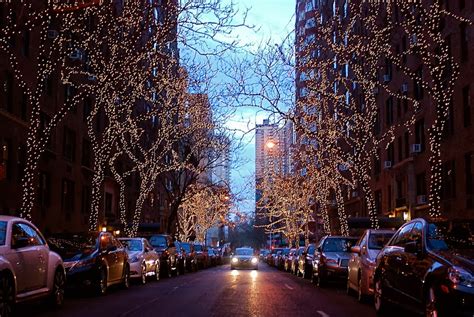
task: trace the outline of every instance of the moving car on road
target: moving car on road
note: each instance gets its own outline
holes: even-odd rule
[[[62,260],[59,255],[51,251],[45,239],[37,228],[30,222],[20,218],[5,216],[0,216],[0,316],[10,316],[13,308],[16,303],[27,301],[27,300],[48,297],[53,305],[58,306],[62,305],[64,300],[65,272]]]
[[[105,232],[92,232],[83,234],[65,234],[52,237],[47,240],[53,250],[60,254],[64,261],[64,265],[67,275],[67,283],[69,286],[88,287],[93,287],[97,293],[102,295],[106,293],[109,286],[121,283],[124,288],[129,288],[130,268],[128,262],[128,256],[123,246],[111,233]]]
[[[373,295],[373,274],[375,270],[376,262],[376,258],[380,251],[395,233],[391,230],[378,230],[370,229],[365,231],[355,246],[350,249],[352,253],[349,262],[348,269],[347,290],[349,294],[353,290],[357,291],[359,301],[363,301],[366,296]]]
[[[254,250],[251,248],[236,248],[235,253],[231,259],[231,269],[242,268],[252,268],[256,270],[258,270],[258,259],[254,254]]]
[[[160,268],[160,261],[157,253],[145,238],[119,238],[119,240],[124,246],[128,256],[128,260],[130,268],[130,278],[139,278],[141,283],[145,284],[147,280],[147,277],[152,276],[157,280],[159,280]]]
[[[321,239],[316,249],[312,261],[312,271],[311,280],[321,287],[325,285],[329,280],[342,279],[346,280],[348,272],[348,265],[351,254],[351,247],[357,242],[357,238],[338,236],[326,236]]]
[[[407,223],[400,228],[381,251],[377,258],[377,265],[374,278],[374,300],[375,308],[379,314],[385,310],[388,302],[395,303],[419,311],[423,311],[426,316],[471,316],[474,311],[474,246],[471,235],[461,227],[457,228],[444,223],[431,221],[419,218]]]

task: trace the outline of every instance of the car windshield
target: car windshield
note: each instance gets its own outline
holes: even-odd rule
[[[215,254],[214,250],[210,249],[208,249],[208,254],[211,255],[215,255]]]
[[[189,244],[187,243],[182,243],[181,246],[185,251],[185,252],[189,253],[191,252],[191,248]]]
[[[152,236],[149,241],[150,241],[150,243],[153,247],[157,247],[166,248],[167,246],[167,241],[166,237],[162,236]]]
[[[314,245],[310,245],[308,249],[308,252],[306,253],[310,254],[314,254],[315,250],[315,249]]]
[[[196,245],[194,246],[195,250],[195,251],[199,252],[203,251],[202,245]]]
[[[272,249],[271,253],[274,254],[278,253],[276,252],[283,250],[280,248],[274,248],[276,249]]]
[[[120,242],[125,246],[127,250],[132,251],[142,251],[143,249],[141,240],[131,239],[120,239]]]
[[[253,255],[253,249],[236,249],[236,250],[235,254],[238,255],[249,256]]]
[[[383,248],[393,235],[393,233],[371,233],[369,237],[368,246],[369,249],[381,250]]]
[[[355,244],[356,240],[357,239],[339,238],[328,238],[324,243],[323,248],[322,248],[324,252],[349,252],[350,248]]]
[[[469,230],[469,224],[460,224],[454,225],[449,229],[447,224],[441,223],[429,223],[428,228],[426,232],[427,243],[429,248],[433,250],[437,250],[442,251],[449,250],[470,249],[474,248],[473,238],[474,239],[473,233]]]
[[[290,249],[283,249],[282,253],[284,254],[282,255],[288,255],[290,253]]]
[[[98,248],[98,235],[93,233],[89,234],[84,234],[72,235],[64,236],[52,237],[48,239],[48,244],[52,250],[60,255],[64,259],[77,260],[88,257],[90,255]]]
[[[3,221],[0,221],[0,245],[5,245],[6,236],[6,232],[7,222]]]

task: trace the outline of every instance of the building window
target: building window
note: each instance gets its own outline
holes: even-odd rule
[[[380,115],[380,111],[378,110],[377,110],[375,123],[374,126],[374,133],[377,135],[379,135],[381,131]]]
[[[76,142],[75,138],[76,138],[75,132],[71,129],[70,129],[66,127],[65,126],[64,131],[63,153],[64,158],[69,161],[74,162],[75,156]]]
[[[381,171],[381,151],[379,147],[377,150],[376,157],[374,159],[374,173],[375,175],[379,175]]]
[[[106,217],[112,217],[114,216],[112,208],[113,195],[110,193],[106,192],[104,197],[105,201],[104,205],[105,207],[105,213]]]
[[[51,179],[49,174],[45,172],[40,172],[39,179],[39,187],[38,200],[39,206],[44,207],[48,207],[50,206],[51,184]]]
[[[464,87],[463,86],[462,93],[463,115],[463,119],[464,127],[469,127],[471,124],[471,107],[470,90],[470,86],[468,85]]]
[[[23,90],[21,95],[20,110],[20,116],[23,121],[27,121],[28,119],[28,109],[27,104],[28,106],[28,101],[27,96],[24,90]]]
[[[40,122],[41,130],[44,131],[47,129],[51,119],[50,118],[46,113],[42,112],[40,114]],[[52,139],[52,133],[50,133],[47,144],[46,145],[46,149],[50,150],[54,149],[52,147],[53,144]]]
[[[455,198],[456,194],[455,171],[455,160],[445,162],[442,166],[442,182],[441,193],[442,199],[448,199]]]
[[[405,151],[404,156],[406,158],[408,158],[410,154],[410,148],[409,150],[410,145],[410,141],[409,136],[410,138],[409,131],[406,131],[404,134],[404,147]]]
[[[426,195],[427,192],[426,187],[426,175],[424,172],[417,175],[416,176],[416,192],[417,196],[422,195]]]
[[[91,167],[91,158],[92,154],[91,149],[91,144],[89,140],[85,139],[83,139],[82,148],[82,157],[81,162],[83,166],[87,167]]]
[[[14,78],[12,73],[8,71],[6,71],[4,77],[3,85],[4,101],[4,107],[7,111],[11,113],[13,109],[13,99],[14,93],[13,89],[14,85]]]
[[[388,210],[392,210],[392,187],[389,185],[387,188],[387,200]]]
[[[88,97],[84,99],[83,112],[83,122],[87,122],[89,116],[92,110],[92,101],[90,97]]]
[[[474,194],[474,186],[473,188],[474,182],[473,168],[472,163],[474,158],[474,154],[473,152],[469,152],[464,155],[465,165],[465,169],[466,189],[466,193],[470,195]]]
[[[400,119],[402,114],[402,102],[401,98],[397,98],[397,107],[396,105],[397,109],[396,108],[397,115],[397,119]]]
[[[377,214],[381,214],[382,210],[382,194],[381,190],[379,190],[374,193],[375,203],[375,210]]]
[[[11,178],[10,172],[11,168],[11,146],[9,141],[4,140],[0,140],[0,181],[8,179],[9,181]]]
[[[23,33],[23,39],[22,52],[23,56],[28,57],[30,52],[30,32],[27,30],[26,29]]]
[[[398,149],[397,148],[398,156],[398,162],[401,162],[403,159],[403,140],[401,136],[400,135],[397,139]]]
[[[467,24],[464,22],[460,24],[460,33],[461,53],[461,59],[464,63],[465,62],[468,60],[469,56],[469,50],[467,32]]]
[[[89,214],[90,208],[92,202],[91,199],[92,195],[92,191],[90,186],[83,186],[82,191],[82,197],[81,212],[84,216],[85,215]]]
[[[43,85],[44,92],[49,96],[52,96],[53,94],[53,82],[51,76],[52,76],[50,73],[49,75],[45,75],[45,77],[43,83],[44,87]]]
[[[74,211],[74,201],[75,195],[74,193],[75,189],[75,185],[73,181],[67,179],[63,179],[62,184],[62,196],[61,194],[62,200],[62,209],[66,214],[66,218],[69,219],[72,212],[73,214]]]
[[[416,75],[414,81],[413,79],[414,89],[414,96],[416,100],[422,100],[424,96],[424,91],[422,86],[423,76],[423,70],[421,66],[420,66],[416,72]]]
[[[459,0],[459,9],[460,11],[465,9],[465,0]]]
[[[25,171],[26,159],[26,146],[24,145],[20,145],[18,149],[17,156],[18,154],[17,161],[17,180],[18,184],[21,184],[24,176]]]
[[[425,134],[424,119],[419,119],[421,120],[416,121],[415,126],[415,143],[421,145],[421,151],[424,151],[425,149]]]
[[[393,164],[395,163],[394,160],[395,155],[394,154],[394,146],[393,141],[392,144],[391,142],[387,148],[387,154],[386,152],[387,157],[387,161],[389,161]]]
[[[393,124],[393,97],[389,97],[386,101],[386,126],[389,127]]]

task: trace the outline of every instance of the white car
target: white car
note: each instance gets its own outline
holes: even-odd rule
[[[63,262],[60,256],[54,252],[50,251],[45,239],[38,229],[30,222],[21,218],[6,216],[0,216],[0,315],[2,317],[11,315],[13,307],[17,303],[39,298],[48,297],[53,305],[58,306],[62,306],[64,299],[64,293],[66,278]]]
[[[126,252],[128,253],[130,269],[130,278],[140,278],[141,283],[145,284],[148,276],[153,276],[157,280],[159,280],[160,274],[160,259],[158,254],[151,245],[145,238],[119,238],[119,240],[125,247]]]

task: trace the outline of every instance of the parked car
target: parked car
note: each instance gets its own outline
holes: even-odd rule
[[[48,298],[53,305],[60,306],[63,304],[66,277],[62,259],[57,253],[51,251],[45,239],[38,229],[31,222],[20,218],[0,215],[0,316],[10,316],[15,304],[33,299],[44,298]]]
[[[276,260],[279,254],[281,253],[282,249],[283,248],[273,248],[267,258],[267,263],[271,266],[276,266]]]
[[[208,250],[209,262],[210,266],[216,266],[217,264],[218,258],[217,260],[217,255],[213,249],[212,248],[208,248]]]
[[[163,276],[170,277],[173,275],[179,275],[179,271],[177,270],[178,264],[178,260],[177,256],[176,247],[172,238],[170,235],[162,234],[157,235],[152,235],[149,239],[150,244],[151,244],[160,257],[160,270]]]
[[[259,255],[260,261],[262,261],[266,262],[267,260],[267,255],[271,252],[267,249],[261,249]]]
[[[177,269],[175,275],[185,274],[186,270],[186,254],[185,250],[181,247],[181,243],[179,241],[175,241],[174,244],[175,244],[176,254]]]
[[[375,270],[376,258],[380,251],[395,233],[391,230],[378,230],[370,229],[365,231],[357,243],[351,249],[351,255],[348,267],[347,290],[349,294],[353,290],[357,291],[359,301],[363,301],[366,296],[373,295],[373,274]]]
[[[312,265],[315,249],[315,245],[313,244],[308,244],[298,258],[298,268],[297,275],[301,275],[304,278],[309,278],[311,277],[312,269]]]
[[[291,259],[290,268],[290,272],[295,275],[297,275],[298,271],[298,260],[302,253],[304,252],[305,248],[306,247],[299,247],[296,251],[294,255]]]
[[[119,240],[125,248],[128,255],[128,260],[130,268],[130,278],[139,278],[142,284],[146,284],[147,280],[147,277],[152,276],[158,281],[160,277],[160,262],[159,255],[145,238],[119,238]]]
[[[236,248],[234,255],[232,256],[231,263],[231,269],[242,268],[252,268],[256,270],[258,270],[258,259],[254,254],[254,250],[251,248]]]
[[[403,225],[394,235],[378,255],[374,279],[374,301],[376,312],[381,313],[386,310],[388,302],[394,303],[416,310],[424,312],[426,316],[451,316],[455,315],[472,316],[474,309],[474,245],[470,236],[458,228],[452,227],[440,222],[435,222],[418,218]]]
[[[185,255],[185,262],[186,270],[189,272],[193,272],[197,271],[198,268],[197,263],[196,253],[194,249],[194,245],[192,243],[186,242],[180,242],[179,245]]]
[[[128,261],[128,256],[123,246],[111,233],[105,232],[90,232],[92,233],[74,234],[64,234],[51,237],[48,241],[52,249],[62,256],[67,276],[67,285],[71,287],[93,287],[97,293],[102,295],[106,293],[110,285],[120,284],[125,288],[129,288],[130,269]]]
[[[291,268],[291,262],[297,251],[297,249],[293,248],[291,248],[287,256],[284,257],[284,268],[283,266],[284,271],[289,272]]]
[[[195,242],[194,247],[196,254],[198,266],[198,268],[202,269],[207,268],[210,264],[209,257],[207,249],[204,245],[199,243],[196,243]]]
[[[221,252],[221,249],[219,248],[215,248],[213,249],[216,257],[216,263],[217,265],[221,265],[223,264],[223,260]]]
[[[284,268],[285,261],[287,256],[288,256],[290,252],[290,248],[283,248],[281,252],[277,258],[277,260],[276,267],[281,270],[285,269]]]
[[[357,238],[340,236],[326,236],[321,239],[316,248],[312,263],[312,271],[311,280],[321,287],[325,285],[330,280],[346,280],[348,273],[348,265],[351,254],[351,249],[357,241]]]

